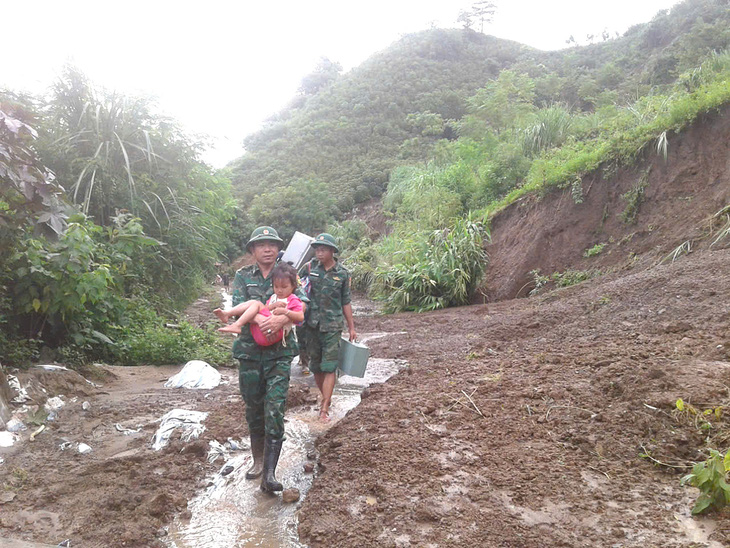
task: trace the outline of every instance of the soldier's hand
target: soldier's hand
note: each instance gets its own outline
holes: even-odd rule
[[[349,331],[349,338],[350,342],[354,342],[357,338],[357,334],[354,328],[350,328]]]
[[[269,335],[269,329],[272,334],[284,327],[289,321],[287,317],[283,315],[273,315],[268,317],[263,321],[258,324],[264,334]]]

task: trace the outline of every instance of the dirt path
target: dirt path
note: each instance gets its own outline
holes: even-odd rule
[[[300,513],[300,536],[309,546],[730,546],[730,517],[727,513],[711,518],[689,518],[689,507],[698,491],[678,485],[683,470],[657,466],[639,456],[647,451],[658,460],[680,465],[705,458],[698,452],[708,432],[673,414],[674,402],[680,397],[702,409],[730,403],[730,250],[695,255],[674,264],[601,278],[539,297],[423,314],[373,318],[358,322],[362,331],[408,331],[371,342],[375,356],[406,359],[412,366],[384,385],[371,388],[363,403],[318,442],[324,471],[317,479]],[[728,422],[715,420],[711,433],[724,450],[726,443],[717,431],[727,432]]]
[[[655,466],[640,453],[677,466],[697,459],[707,432],[672,411],[678,397],[702,409],[730,403],[730,250],[692,255],[670,265],[608,276],[533,298],[417,315],[358,318],[358,332],[393,332],[369,343],[376,357],[408,360],[411,366],[388,382],[367,389],[363,402],[320,439],[318,475],[299,513],[301,540],[311,546],[722,546],[730,543],[730,515],[691,519],[688,511],[696,491],[678,486],[683,470]],[[188,501],[208,483],[207,477],[220,466],[207,463],[208,441],[247,436],[234,370],[222,370],[228,384],[211,391],[169,390],[161,386],[180,367],[104,368],[108,375],[97,389],[73,372],[33,374],[52,394],[64,393],[67,403],[36,440],[1,450],[0,537],[52,544],[68,539],[81,547],[164,546],[166,527],[176,515],[186,520]],[[176,441],[158,453],[148,448],[158,417],[176,407],[210,412],[201,440],[187,444]],[[305,387],[293,386],[289,407],[313,401]],[[713,419],[710,434],[723,447],[727,421]],[[94,451],[84,455],[58,447],[65,441],[87,443]],[[116,425],[141,431],[125,437]]]
[[[177,514],[185,517],[188,500],[207,483],[206,477],[221,466],[207,463],[208,441],[213,440],[240,439],[247,436],[242,403],[237,388],[237,374],[233,369],[221,370],[226,384],[213,390],[166,390],[162,384],[181,367],[104,367],[108,374],[100,388],[93,388],[74,372],[21,373],[23,384],[31,377],[42,377],[43,385],[55,394],[63,394],[67,402],[58,415],[32,443],[27,439],[34,426],[22,433],[24,440],[13,447],[0,450],[4,462],[0,466],[0,547],[4,538],[34,541],[55,545],[67,539],[80,547],[162,546],[167,526]],[[209,412],[205,431],[198,440],[184,444],[174,437],[169,446],[157,452],[150,450],[149,443],[162,415],[175,407]],[[290,392],[288,406],[294,407],[312,399],[307,388],[295,386]],[[75,444],[82,441],[93,448],[90,454],[79,454],[74,446],[62,451],[59,444],[67,441]],[[125,436],[116,429],[116,423],[125,428],[142,430]],[[83,409],[83,401],[89,401],[88,411]]]

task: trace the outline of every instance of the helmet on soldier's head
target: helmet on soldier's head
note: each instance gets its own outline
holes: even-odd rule
[[[261,241],[273,241],[278,243],[280,248],[283,246],[283,240],[278,235],[277,231],[271,227],[267,226],[262,226],[257,228],[253,231],[249,240],[245,247],[249,252],[252,244]]]
[[[326,233],[322,233],[315,237],[315,240],[310,245],[315,248],[318,246],[327,246],[333,248],[335,252],[339,252],[336,240],[331,234]]]

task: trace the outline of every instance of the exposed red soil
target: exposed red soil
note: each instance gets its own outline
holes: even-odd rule
[[[730,106],[717,113],[708,114],[681,134],[668,134],[669,148],[666,162],[648,144],[644,160],[631,167],[622,167],[613,175],[609,167],[584,177],[582,184],[583,202],[576,205],[570,188],[541,197],[530,195],[513,204],[492,220],[492,244],[488,246],[489,264],[483,292],[490,302],[524,296],[534,287],[532,270],[538,270],[544,275],[570,268],[577,270],[605,270],[629,265],[638,254],[650,262],[664,257],[685,241],[699,239],[708,233],[708,218],[730,203],[730,156],[727,143],[730,138]],[[628,224],[620,217],[628,205],[622,196],[636,186],[649,170],[645,194],[633,223]],[[586,250],[601,242],[607,244],[600,255],[590,258],[582,256]],[[695,242],[693,250],[708,246],[711,237]]]
[[[659,466],[639,456],[646,450],[657,460],[680,465],[705,458],[700,452],[706,432],[673,414],[674,402],[680,397],[702,408],[730,404],[730,250],[701,253],[669,265],[608,276],[543,296],[417,315],[408,314],[360,320],[359,331],[407,332],[371,342],[375,356],[407,359],[411,367],[383,385],[372,386],[363,402],[318,442],[323,470],[300,512],[300,535],[309,546],[699,546],[677,518],[687,515],[696,490],[679,486],[680,470]],[[713,542],[730,545],[730,515],[722,514],[714,520]],[[728,428],[725,420],[715,423],[716,428]]]

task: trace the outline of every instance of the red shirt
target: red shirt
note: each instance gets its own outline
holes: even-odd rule
[[[250,328],[251,333],[256,343],[260,346],[271,346],[282,340],[284,334],[282,328],[271,340],[267,338],[257,324],[251,323]],[[297,312],[301,312],[303,309],[303,302],[293,293],[286,298],[287,302],[286,309]],[[266,307],[261,310],[260,314],[267,317],[272,315],[268,307],[269,305],[280,300],[275,294],[266,302]]]

